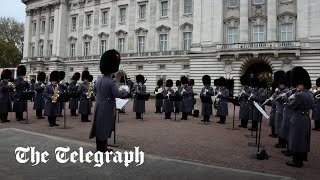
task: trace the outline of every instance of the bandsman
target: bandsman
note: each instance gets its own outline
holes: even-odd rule
[[[188,78],[184,76],[180,78],[182,85],[182,91],[180,93],[181,97],[182,95],[182,100],[180,106],[180,111],[182,112],[182,116],[181,120],[186,120],[188,119],[188,115],[192,113],[193,101],[193,92],[192,88],[188,85]]]
[[[86,70],[82,72],[82,77],[81,77],[83,82],[79,85],[79,90],[78,88],[79,93],[81,93],[80,97],[79,114],[81,114],[81,121],[84,122],[91,122],[88,118],[90,111],[90,106],[89,102],[91,97],[92,99],[93,92],[88,88],[90,88],[89,79],[90,74],[88,70],[87,72]]]
[[[314,120],[314,128],[311,130],[320,130],[320,79],[319,77],[316,81],[316,86],[317,88],[314,93],[315,98],[314,99],[314,103],[315,101],[314,105],[313,112],[312,116]]]
[[[225,124],[226,118],[227,115],[228,117],[228,105],[229,91],[226,87],[227,83],[226,79],[224,77],[220,77],[218,82],[219,90],[217,96],[217,97],[219,100],[217,106],[217,114],[220,118],[220,120],[216,123]]]
[[[176,93],[172,90],[173,82],[171,79],[168,79],[165,84],[166,87],[163,94],[164,102],[163,106],[163,110],[165,113],[165,118],[163,119],[171,119],[171,113],[174,112],[174,105],[172,101],[170,100],[170,96],[174,96],[175,94]]]
[[[10,95],[10,92],[12,92],[14,88],[14,85],[10,82],[9,81],[11,78],[11,71],[7,69],[4,69],[1,74],[0,91],[0,117],[1,123],[10,122],[10,120],[8,120],[8,112],[10,112],[12,111],[12,107]]]
[[[252,78],[251,81],[250,86],[251,84],[251,93],[248,99],[251,103],[252,122],[252,127],[248,130],[256,131],[258,127],[258,123],[260,122],[261,114],[257,108],[253,105],[253,101],[254,102],[260,103],[262,98],[261,99],[261,94],[259,90],[260,82],[261,81],[257,78]]]
[[[157,82],[157,87],[155,89],[154,94],[156,95],[156,99],[155,104],[156,109],[155,113],[162,113],[161,109],[163,106],[163,90],[164,92],[163,85],[163,79],[159,79]]]
[[[136,119],[142,119],[142,114],[145,113],[145,100],[142,98],[140,98],[146,94],[146,92],[145,79],[143,75],[140,74],[136,76],[136,83],[133,88],[134,98],[133,108],[133,112],[136,112]]]
[[[71,84],[70,82],[69,89],[70,93],[75,94],[77,94],[79,89],[79,85],[81,85],[77,82],[80,80],[80,74],[81,73],[77,72],[75,73],[74,73],[71,79],[72,79]],[[70,110],[71,116],[78,116],[76,110],[77,112],[79,99],[77,98],[70,98],[69,104],[69,108]]]
[[[17,79],[14,80],[15,88],[14,94],[13,97],[13,111],[16,112],[16,120],[19,121],[25,120],[23,117],[23,112],[27,111],[26,110],[26,101],[22,99],[21,99],[23,92],[29,90],[30,86],[27,81],[24,80],[24,78],[26,74],[26,67],[22,65],[19,65],[17,69]]]
[[[39,72],[37,76],[37,83],[35,83],[33,88],[35,92],[34,103],[34,108],[36,111],[37,120],[38,119],[44,119],[43,115],[43,111],[45,107],[45,100],[43,96],[43,93],[45,89],[46,85],[45,83],[46,75],[44,72]]]
[[[214,91],[212,87],[211,86],[211,78],[209,75],[205,75],[202,77],[202,81],[204,86],[201,91],[200,96],[204,100],[202,103],[201,114],[204,118],[204,119],[200,121],[206,122],[210,122],[210,117],[213,113],[213,103],[211,98],[214,94]]]
[[[244,75],[240,78],[241,86],[242,84],[242,89],[239,94],[240,108],[239,112],[239,116],[241,123],[242,124],[238,127],[247,128],[248,121],[250,117],[250,112],[251,114],[250,107],[251,105],[249,100],[247,99],[249,98],[251,93],[251,89],[249,87],[250,82],[248,77]]]

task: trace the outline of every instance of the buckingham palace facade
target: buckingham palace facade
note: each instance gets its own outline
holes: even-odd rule
[[[320,1],[316,0],[22,0],[26,5],[26,15],[24,42],[24,50],[22,64],[27,65],[28,78],[34,78],[38,71],[44,71],[48,74],[54,70],[64,70],[68,80],[74,72],[89,70],[96,80],[101,75],[99,69],[99,60],[102,53],[108,49],[116,49],[121,52],[122,58],[120,73],[125,74],[133,80],[137,74],[143,74],[148,81],[146,83],[148,92],[152,92],[159,78],[176,80],[185,75],[195,80],[194,90],[198,92],[202,86],[201,78],[206,73],[214,79],[223,76],[234,81],[235,94],[240,90],[240,76],[246,74],[263,78],[272,78],[272,73],[281,69],[287,71],[296,66],[304,66],[309,72],[313,82],[320,76],[320,11],[316,8],[320,7]]]

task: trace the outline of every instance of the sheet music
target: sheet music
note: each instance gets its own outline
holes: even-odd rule
[[[124,99],[116,98],[116,108],[117,110],[121,110],[126,106],[129,101],[128,99]]]
[[[269,119],[270,118],[268,114],[267,115],[266,111],[264,111],[258,103],[254,101],[254,105],[260,112],[265,118]]]

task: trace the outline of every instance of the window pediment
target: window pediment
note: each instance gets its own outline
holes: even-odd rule
[[[278,20],[284,23],[287,23],[294,22],[297,16],[297,14],[291,12],[285,11],[287,12],[284,12],[280,14],[277,16]]]
[[[168,32],[171,28],[167,26],[163,25],[158,26],[156,29],[158,32]]]
[[[102,32],[98,34],[98,37],[101,38],[108,38],[109,36],[109,34],[104,32]]]
[[[193,30],[193,24],[186,22],[184,23],[181,25],[180,24],[180,29],[183,31],[187,29],[188,28],[190,29],[188,30]]]
[[[82,38],[84,39],[82,40],[89,41],[92,39],[92,38],[93,37],[87,34],[85,34]]]
[[[239,24],[240,23],[240,19],[238,17],[232,16],[230,18],[229,16],[226,20],[225,18],[224,23],[227,25],[237,26],[234,24]]]
[[[255,15],[249,18],[249,20],[250,22],[258,25],[261,24],[265,23],[267,20],[267,16],[262,15],[258,14]]]
[[[116,32],[114,33],[118,36],[123,35],[127,35],[127,32],[123,30],[119,29],[121,30],[119,30]]]
[[[76,40],[78,39],[73,36],[72,36],[67,39],[71,42],[78,41]]]
[[[147,29],[140,27],[136,29],[135,32],[137,34],[144,33],[145,34],[149,31]]]

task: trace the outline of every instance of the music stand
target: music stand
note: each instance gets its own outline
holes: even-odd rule
[[[253,127],[251,130],[251,134],[247,135],[245,135],[245,137],[250,138],[256,138],[256,137],[253,133]],[[252,113],[251,117],[252,121],[253,121],[253,110],[254,106],[252,102],[252,104],[251,107],[252,105],[251,110],[251,115]]]
[[[31,124],[29,123],[28,110],[28,100],[32,100],[33,96],[34,98],[35,92],[33,91],[23,91],[21,96],[20,99],[24,100],[24,101],[26,105],[26,121],[24,122],[20,122],[23,124]]]
[[[260,149],[260,147],[264,147],[264,145],[260,144],[261,136],[260,138],[261,134],[261,130],[262,126],[261,127],[262,121],[262,117],[261,120],[258,120],[258,123],[260,123],[260,127],[259,128],[259,124],[257,125],[256,136],[255,142],[249,143],[248,142],[248,146],[257,147],[258,147],[258,153]],[[255,109],[256,107],[258,111],[265,116],[268,120],[269,118],[269,117],[266,113],[261,107],[258,103],[254,102],[253,102]],[[258,143],[258,139],[259,137],[259,141]],[[258,133],[259,130],[259,135]]]
[[[177,102],[181,102],[182,100],[182,96],[178,95],[173,95],[175,96],[169,96],[170,101],[174,102],[172,103]],[[174,108],[175,120],[176,122],[176,115],[177,113],[175,107]]]
[[[150,97],[150,93],[145,93],[147,94],[137,94],[137,100],[139,100],[148,101]],[[141,113],[142,117],[142,122],[144,120],[143,113]]]
[[[117,114],[114,116],[117,116],[118,116],[118,122],[119,124],[119,115],[120,110],[124,109],[127,104],[128,104],[129,100],[125,99],[116,98],[116,106]],[[114,139],[113,144],[111,144],[108,146],[115,147],[119,147],[120,144],[118,143],[116,143],[116,123],[114,123]],[[116,117],[115,117],[115,121],[116,121]]]
[[[75,99],[77,102],[80,97],[82,93],[80,92],[71,92],[73,93],[69,93],[70,97],[69,101],[71,99]],[[74,116],[72,117],[76,118],[76,116]]]
[[[212,107],[213,102],[212,101],[211,96],[200,96],[201,102],[203,103],[210,104]],[[210,122],[207,123],[209,124],[206,124],[206,122],[204,119],[204,123],[201,123],[201,122],[197,124],[201,124],[207,125],[210,124]]]
[[[72,93],[62,93],[64,94],[60,94],[58,98],[58,102],[62,102],[64,105],[64,126],[62,127],[58,127],[56,128],[63,129],[69,129],[73,127],[67,127],[66,124],[66,102],[69,102],[70,98],[72,95]]]
[[[240,130],[239,128],[235,128],[235,112],[236,106],[240,106],[240,102],[238,97],[233,97],[235,98],[229,98],[228,101],[232,103],[234,106],[234,107],[233,111],[234,109],[233,114],[233,124],[232,128],[227,127],[226,129],[233,130]]]

